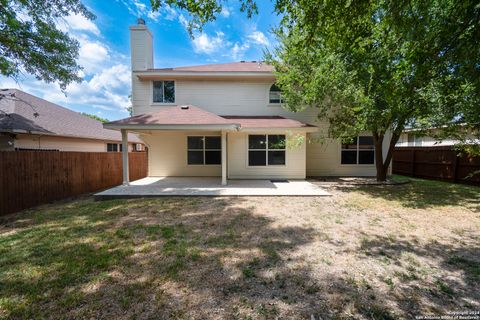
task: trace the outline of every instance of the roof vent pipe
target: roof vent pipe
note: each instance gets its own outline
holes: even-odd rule
[[[137,20],[137,24],[140,25],[145,25],[145,20],[141,18],[138,18]]]

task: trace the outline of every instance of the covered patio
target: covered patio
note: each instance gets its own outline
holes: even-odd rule
[[[271,183],[269,179],[278,178],[296,180],[305,179],[306,151],[305,143],[296,143],[300,141],[305,141],[307,133],[317,131],[318,127],[280,116],[220,116],[191,105],[163,107],[160,111],[143,114],[104,124],[105,128],[121,131],[124,145],[129,131],[138,133],[149,148],[149,168],[148,175],[154,177],[184,177],[190,183],[197,180],[192,177],[199,177],[202,184],[206,183],[209,194],[229,193],[241,195],[241,191],[227,191],[237,188],[246,189],[243,183],[233,181],[239,179],[264,181],[264,192],[258,195],[279,195],[279,189],[290,195],[293,191],[278,187]],[[123,186],[129,186],[127,147],[122,148],[123,156]],[[163,184],[159,188],[165,191],[170,189]],[[287,137],[291,140],[293,146],[287,145]],[[184,190],[186,186],[180,186],[175,191]],[[163,179],[162,183],[177,181]],[[205,177],[220,177],[212,180]],[[248,189],[255,183],[249,182]],[[232,181],[232,186],[222,187],[227,185]],[[198,185],[197,189],[203,187]]]
[[[229,180],[228,185],[221,185],[221,177],[147,177],[132,182],[128,185],[121,185],[95,194],[95,199],[100,200],[124,198],[156,197],[161,196],[329,196],[330,194],[321,188],[305,180]]]

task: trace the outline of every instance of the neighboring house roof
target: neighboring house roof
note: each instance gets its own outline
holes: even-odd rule
[[[29,94],[17,89],[1,89],[0,94],[8,97],[0,100],[0,132],[27,133],[51,135],[80,138],[85,138],[102,140],[121,141],[121,134],[117,131],[103,128],[103,124],[99,121],[93,119],[45,100]],[[144,143],[134,134],[129,134],[129,142],[140,143]]]
[[[155,129],[180,129],[184,128],[193,129],[197,128],[236,129],[269,128],[316,128],[315,126],[309,125],[299,121],[278,116],[220,116],[191,105],[179,106],[165,107],[161,110],[156,112],[147,113],[116,121],[111,122],[103,125],[108,128]]]
[[[218,64],[212,64],[192,66],[178,67],[171,68],[149,69],[155,71],[176,71],[199,72],[273,72],[274,69],[273,66],[267,64],[261,61],[241,61],[239,62],[228,63]]]

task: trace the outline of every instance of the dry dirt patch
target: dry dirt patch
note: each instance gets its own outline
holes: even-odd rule
[[[479,310],[480,252],[480,189],[418,180],[408,185],[396,186],[361,186],[357,188],[331,188],[332,197],[200,198],[139,199],[98,202],[87,199],[41,207],[4,218],[0,228],[0,316],[15,318],[118,318],[227,319],[320,318],[388,319],[407,318],[426,313],[441,313],[454,310]]]

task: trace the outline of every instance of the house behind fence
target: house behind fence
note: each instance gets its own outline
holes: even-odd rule
[[[393,160],[393,173],[403,175],[428,179],[441,180],[465,184],[480,185],[480,157],[476,157],[465,155],[459,155],[458,152],[448,145],[441,147],[396,147],[394,151]]]
[[[33,150],[77,151],[88,152],[118,152],[122,149],[120,132],[103,128],[101,122],[17,89],[0,89],[0,151]],[[128,134],[128,151],[144,151],[144,143],[134,134]]]
[[[118,185],[122,183],[122,155],[118,152],[69,152],[47,151],[18,151],[16,152],[0,152],[0,215],[14,212],[41,204],[70,197],[101,190]],[[136,180],[147,176],[147,152],[142,152],[129,153],[129,170],[130,180]]]

